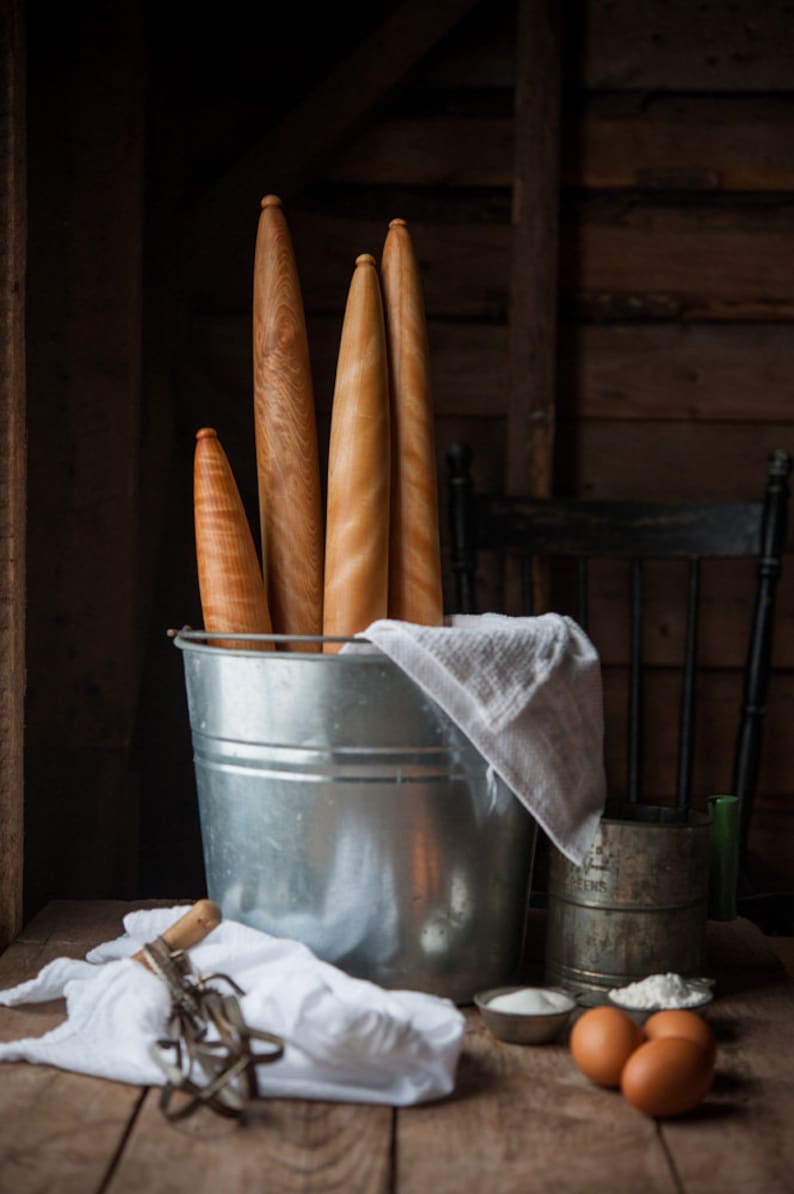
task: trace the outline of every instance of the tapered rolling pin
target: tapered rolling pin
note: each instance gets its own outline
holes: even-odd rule
[[[329,457],[324,603],[324,635],[352,636],[366,628],[369,623],[387,615],[388,594],[389,474],[390,470],[388,372],[382,301],[374,257],[365,253],[357,258],[348,296],[341,337],[333,401]],[[338,650],[338,645],[326,644],[326,651]]]
[[[218,905],[207,899],[201,899],[191,906],[183,916],[162,933],[161,938],[172,953],[187,950],[197,944],[222,922],[222,914]],[[148,967],[148,963],[144,951],[140,949],[132,958]]]
[[[320,635],[322,631],[323,540],[320,480],[314,401],[306,327],[300,285],[290,235],[279,198],[267,195],[262,201],[255,250],[253,305],[253,354],[255,430],[263,568],[273,629],[284,634]],[[295,650],[319,650],[319,644],[290,644]]]
[[[214,429],[204,428],[197,432],[194,459],[194,516],[199,585],[204,625],[205,630],[265,634],[271,633],[271,624],[263,581],[250,528],[230,464]],[[212,646],[270,649],[271,645],[251,640],[210,639]]]
[[[401,218],[390,222],[383,250],[381,272],[389,361],[391,416],[391,482],[389,588],[389,615],[397,619],[432,626],[442,625],[443,609],[434,427],[426,321],[418,266],[408,228]]]

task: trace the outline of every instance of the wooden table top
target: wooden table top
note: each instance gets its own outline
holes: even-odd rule
[[[307,1191],[346,1194],[523,1194],[527,1192],[610,1194],[788,1194],[794,1187],[794,985],[758,930],[747,921],[709,924],[709,971],[717,977],[717,998],[708,1013],[719,1043],[715,1085],[703,1105],[683,1118],[657,1122],[634,1110],[618,1093],[593,1087],[574,1067],[565,1043],[533,1047],[501,1044],[492,1038],[473,1009],[467,1011],[467,1030],[455,1093],[444,1101],[406,1109],[290,1100],[257,1101],[243,1124],[203,1112],[177,1125],[165,1122],[157,1107],[158,1092],[23,1063],[0,1065],[0,1191],[4,1194],[128,1194],[250,1194]],[[81,956],[93,945],[116,936],[129,905],[117,901],[63,902],[50,903],[0,958],[0,989],[32,976],[56,955]],[[42,1034],[63,1019],[60,1002],[0,1011],[0,1040]]]

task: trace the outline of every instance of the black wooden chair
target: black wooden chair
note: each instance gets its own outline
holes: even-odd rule
[[[450,542],[456,613],[475,613],[478,554],[484,550],[515,554],[520,561],[523,614],[533,614],[533,560],[566,558],[573,569],[573,608],[559,610],[571,614],[589,634],[590,562],[597,558],[626,561],[629,654],[626,797],[631,802],[642,800],[643,724],[643,617],[646,561],[675,559],[688,562],[685,590],[686,626],[680,701],[676,805],[683,810],[691,804],[702,560],[710,558],[755,557],[757,584],[743,679],[743,693],[734,748],[732,790],[739,800],[740,871],[740,910],[771,931],[792,931],[792,901],[761,894],[748,880],[745,866],[747,841],[759,770],[763,723],[770,672],[776,591],[785,543],[789,476],[793,463],[787,452],[777,451],[769,456],[765,491],[757,502],[663,503],[512,498],[474,492],[471,473],[472,455],[468,445],[456,443],[448,451]]]

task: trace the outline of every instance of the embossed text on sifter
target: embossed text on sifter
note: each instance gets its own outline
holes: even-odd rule
[[[694,808],[682,810],[635,803],[607,809],[581,868],[573,865],[554,846],[550,848],[545,981],[585,992],[586,1002],[605,1002],[610,988],[618,987],[654,972],[676,971],[684,975],[700,975],[703,969],[709,886],[708,874],[710,817]]]

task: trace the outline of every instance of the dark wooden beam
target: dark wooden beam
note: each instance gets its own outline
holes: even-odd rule
[[[556,0],[519,0],[517,7],[517,52],[515,98],[513,213],[509,354],[509,400],[507,426],[507,491],[513,495],[544,497],[550,493],[554,435],[559,179],[560,81],[560,7]]]
[[[0,39],[0,239],[0,949],[8,944],[22,926],[23,817],[23,772],[25,553],[25,341],[24,326],[26,237],[25,182],[25,63],[21,0],[2,5]]]
[[[265,192],[275,192],[285,199],[299,191],[336,148],[420,61],[474,8],[478,0],[405,0],[366,38],[279,124],[268,131],[222,179],[196,202],[192,231],[197,246],[223,246],[230,215],[239,211],[244,229],[246,212],[255,221],[258,201]]]
[[[560,150],[560,5],[558,0],[517,0],[512,229],[508,355],[508,408],[506,426],[506,493],[515,496],[545,497],[551,494],[555,416]],[[510,613],[527,612],[528,576],[521,573],[521,563],[508,555],[505,561],[505,607]],[[529,609],[540,614],[547,606],[548,575],[545,566],[536,562],[532,568],[534,591]]]

